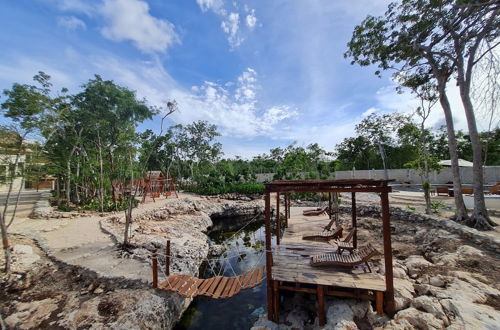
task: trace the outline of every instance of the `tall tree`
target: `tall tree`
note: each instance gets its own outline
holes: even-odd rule
[[[386,181],[388,178],[386,148],[383,146],[390,144],[393,138],[393,133],[409,121],[409,117],[397,113],[392,114],[384,114],[382,115],[372,114],[362,120],[355,128],[356,132],[378,147],[384,170],[384,174]]]
[[[411,0],[404,0],[399,3],[391,3],[387,11],[383,17],[368,16],[361,24],[355,27],[352,38],[348,44],[349,49],[344,56],[352,58],[352,64],[356,63],[362,66],[375,64],[382,70],[395,70],[397,74],[404,73],[408,76],[413,78],[417,76],[423,82],[434,80],[437,87],[440,103],[444,113],[448,137],[448,143],[454,181],[454,191],[456,211],[455,220],[462,221],[468,219],[467,213],[461,193],[461,184],[454,126],[451,108],[446,89],[448,81],[456,69],[456,62],[452,55],[450,58],[451,46],[445,42],[448,31],[439,29],[436,25],[442,14],[435,12],[440,10],[443,1]],[[380,71],[376,70],[375,74],[380,75]],[[430,7],[434,11],[428,11]]]

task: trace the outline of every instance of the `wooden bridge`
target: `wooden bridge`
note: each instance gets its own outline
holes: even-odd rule
[[[247,272],[241,275],[232,277],[218,276],[206,279],[201,279],[190,275],[174,274],[168,276],[166,280],[159,284],[157,288],[162,290],[175,292],[182,296],[192,298],[198,296],[207,296],[216,299],[228,298],[234,296],[242,290],[252,288],[258,285],[263,280],[264,274],[264,266],[260,267]]]

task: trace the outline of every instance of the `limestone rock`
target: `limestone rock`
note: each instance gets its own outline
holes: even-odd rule
[[[13,254],[34,254],[33,249],[32,247],[28,245],[17,244],[13,246],[12,249]]]
[[[407,307],[411,304],[410,303],[414,296],[414,286],[412,282],[408,280],[400,279],[396,278],[394,279],[395,295],[395,306],[396,312]]]
[[[419,310],[424,311],[433,315],[438,319],[442,320],[446,326],[449,324],[449,321],[445,314],[441,305],[438,299],[427,296],[419,296],[412,300],[411,305],[415,308]]]
[[[405,320],[403,324],[407,322],[417,329],[423,329],[425,330],[430,329],[444,329],[444,322],[438,319],[432,314],[420,311],[414,308],[408,308],[397,313],[394,318],[395,321],[398,322],[401,320]]]
[[[57,299],[48,298],[41,300],[24,303],[17,303],[15,307],[16,308],[16,312],[8,316],[5,321],[9,328],[29,329],[34,328],[39,328],[41,323],[49,318],[52,312],[58,308]]]
[[[419,274],[421,270],[432,265],[429,261],[427,261],[424,257],[416,255],[412,255],[405,260],[405,264],[408,269],[408,272],[410,276],[414,276]]]

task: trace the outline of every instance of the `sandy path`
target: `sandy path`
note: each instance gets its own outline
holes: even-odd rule
[[[51,219],[47,220],[23,218],[16,219],[12,226],[11,232],[24,233],[30,232],[40,235],[56,257],[67,263],[88,268],[102,275],[111,276],[123,276],[130,279],[137,279],[151,281],[151,269],[149,264],[139,260],[121,257],[120,252],[108,234],[103,233],[100,227],[100,222],[103,218],[98,215],[69,219]],[[162,198],[152,202],[141,204],[133,212],[134,216],[166,205],[167,199]],[[179,198],[187,197],[183,194],[179,194]],[[116,216],[123,216],[123,212],[119,212]],[[190,195],[190,198],[196,199],[199,197]]]

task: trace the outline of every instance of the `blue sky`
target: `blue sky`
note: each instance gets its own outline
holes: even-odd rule
[[[57,87],[66,87],[76,93],[82,84],[96,74],[133,89],[152,104],[165,108],[166,101],[176,99],[181,111],[171,116],[169,124],[206,120],[217,125],[223,135],[220,139],[226,156],[250,157],[278,146],[284,146],[294,141],[303,146],[316,141],[329,151],[345,137],[353,135],[355,124],[368,114],[374,112],[382,113],[396,111],[411,112],[417,103],[409,94],[397,95],[388,72],[381,80],[373,74],[374,69],[353,66],[343,56],[354,26],[369,14],[382,15],[389,2],[368,0],[272,0],[225,1],[221,0],[27,0],[4,1],[0,11],[0,45],[0,89],[9,88],[13,82],[29,83],[39,69],[48,73]],[[428,125],[436,126],[443,122],[440,109],[435,109]],[[140,129],[150,128],[159,132],[160,119],[141,124]],[[455,111],[457,128],[465,128],[465,120],[460,109]],[[452,90],[452,102],[459,106],[457,92]]]

